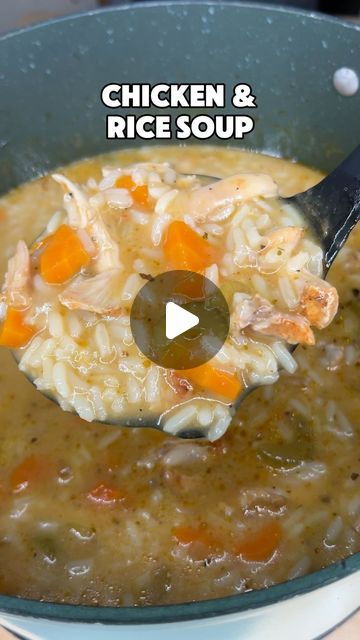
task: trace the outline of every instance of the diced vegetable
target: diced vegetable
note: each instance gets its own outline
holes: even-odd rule
[[[118,178],[117,179],[115,183],[116,188],[122,188],[131,191],[137,186],[130,175],[123,175]]]
[[[280,524],[275,519],[262,525],[258,532],[246,533],[248,534],[234,544],[228,539],[217,538],[207,527],[184,525],[172,528],[172,534],[178,543],[186,547],[198,543],[206,547],[208,552],[230,552],[250,562],[266,562],[278,548],[281,539],[282,531]]]
[[[218,544],[216,540],[212,534],[204,527],[199,526],[195,527],[183,525],[172,528],[172,534],[178,543],[187,546],[193,543],[199,543],[211,549],[217,548]]]
[[[132,197],[137,206],[138,206],[142,208],[148,208],[150,205],[150,200],[148,191],[148,187],[145,185],[140,185],[136,187],[131,191],[131,193]]]
[[[234,554],[240,556],[245,560],[251,562],[266,562],[278,548],[282,532],[280,524],[275,520],[263,525],[259,532],[249,534],[237,543],[234,547]]]
[[[199,272],[203,270],[215,262],[215,253],[213,247],[202,237],[183,221],[174,221],[169,225],[163,247],[165,256],[168,262],[176,269],[181,269]]]
[[[190,381],[203,389],[213,392],[230,400],[234,400],[242,390],[243,386],[236,375],[220,369],[209,363],[206,363],[197,367],[177,372],[178,377],[182,377]]]
[[[98,505],[107,506],[113,505],[116,503],[125,499],[125,495],[118,489],[101,483],[93,489],[86,495],[87,499],[94,503]]]
[[[54,474],[54,470],[53,466],[45,456],[35,455],[31,455],[25,459],[12,471],[10,478],[10,483],[14,492],[20,492],[37,484],[38,485],[49,479]]]
[[[131,192],[131,196],[136,206],[140,208],[149,208],[150,204],[151,204],[147,185],[137,185],[129,175],[124,175],[119,177],[116,181],[115,186],[118,188],[124,188]]]
[[[81,269],[89,264],[90,260],[90,256],[77,234],[69,225],[62,224],[51,237],[50,236],[40,257],[40,271],[44,281],[50,284],[60,284],[65,282],[78,273]]]
[[[6,314],[0,333],[0,345],[12,348],[18,348],[26,346],[36,332],[36,329],[25,322],[25,312],[11,307],[9,307]]]

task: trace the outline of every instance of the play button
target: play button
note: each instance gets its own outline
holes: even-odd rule
[[[199,318],[195,315],[173,302],[168,302],[166,305],[166,316],[165,320],[166,334],[166,338],[171,340],[184,333],[199,324]]]
[[[224,344],[229,330],[229,310],[225,299],[220,289],[211,281],[198,273],[181,270],[166,272],[154,277],[149,274],[143,275],[148,281],[139,291],[133,303],[130,318],[132,334],[137,346],[146,358],[163,367],[174,369],[187,369],[199,366],[214,357]]]

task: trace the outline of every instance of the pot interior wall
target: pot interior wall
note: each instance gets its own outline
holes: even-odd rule
[[[0,191],[4,192],[19,183],[75,159],[131,144],[145,144],[141,141],[107,141],[105,133],[105,116],[110,112],[100,103],[100,91],[104,84],[111,82],[145,82],[153,84],[160,82],[225,82],[228,90],[227,113],[236,112],[230,103],[231,87],[240,81],[249,83],[257,97],[258,108],[251,113],[256,122],[254,131],[243,140],[230,143],[296,159],[328,171],[355,146],[360,134],[360,94],[350,98],[339,96],[333,87],[332,76],[337,67],[348,66],[360,72],[359,58],[360,31],[354,27],[321,17],[261,7],[230,4],[160,4],[156,6],[134,6],[63,19],[4,37],[0,41],[0,78],[1,82],[0,119]]]

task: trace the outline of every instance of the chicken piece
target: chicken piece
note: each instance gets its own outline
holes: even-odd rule
[[[234,306],[234,314],[233,321],[234,329],[241,330],[251,325],[256,318],[256,314],[258,313],[262,306],[267,309],[271,306],[269,302],[256,294],[254,297],[248,295],[242,294],[242,298],[241,301],[237,300]],[[237,297],[239,298],[239,293]]]
[[[253,323],[253,329],[265,335],[267,335],[280,338],[290,344],[315,345],[315,338],[308,320],[299,314],[284,314],[279,312],[275,312],[268,319]]]
[[[299,314],[284,313],[279,311],[265,299],[256,294],[253,298],[247,298],[236,304],[235,311],[234,327],[241,330],[249,326],[254,330],[265,335],[277,337],[285,341],[290,344],[302,344],[311,345],[315,344],[315,339],[309,323],[308,319]]]
[[[65,206],[68,216],[68,222],[71,227],[76,228],[85,228],[93,217],[95,212],[83,190],[78,186],[63,175],[61,174],[53,174],[52,177],[62,187],[65,192],[64,201]]]
[[[276,254],[276,258],[280,259],[282,263],[289,258],[298,245],[304,233],[303,228],[290,226],[277,229],[271,232],[264,237],[263,240],[266,244],[265,248],[261,251],[260,259],[268,255],[271,250]]]
[[[314,276],[306,283],[302,293],[297,311],[307,318],[310,324],[320,329],[327,327],[332,321],[338,310],[339,299],[338,294],[336,289],[328,283]]]
[[[53,179],[61,185],[65,190],[64,201],[68,216],[68,224],[72,227],[78,229],[85,229],[98,249],[98,253],[93,265],[98,273],[111,269],[122,268],[119,255],[119,245],[114,241],[109,232],[102,217],[90,203],[84,191],[64,176],[60,174],[53,174]]]
[[[194,218],[197,223],[203,223],[214,212],[234,204],[251,199],[255,197],[263,197],[267,198],[276,196],[279,192],[276,184],[271,177],[265,174],[248,174],[244,173],[223,179],[200,188],[188,193],[179,193],[175,199],[173,205],[176,211],[182,212],[186,212]]]
[[[10,306],[17,307],[26,307],[30,305],[31,301],[30,274],[30,257],[28,249],[24,241],[20,240],[17,245],[15,253],[8,261],[8,268],[6,273],[1,297],[3,302]]]
[[[122,288],[121,284],[122,274],[121,270],[117,269],[112,269],[88,278],[80,276],[70,283],[59,296],[59,300],[63,305],[72,310],[86,310],[105,315],[121,315],[121,298]]]
[[[176,375],[175,370],[167,370],[166,375],[167,382],[174,392],[180,396],[185,397],[193,388],[192,384],[187,380]]]
[[[104,221],[100,215],[97,215],[89,225],[88,224],[87,230],[90,235],[92,240],[98,248],[98,254],[94,264],[95,269],[98,273],[105,272],[112,269],[122,269],[122,264],[120,260],[120,250],[118,244],[112,237],[106,226]]]

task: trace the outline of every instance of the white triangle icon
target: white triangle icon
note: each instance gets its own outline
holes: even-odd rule
[[[180,306],[172,302],[168,302],[166,305],[166,338],[171,340],[184,333],[199,324],[199,318],[194,314],[184,309]]]

